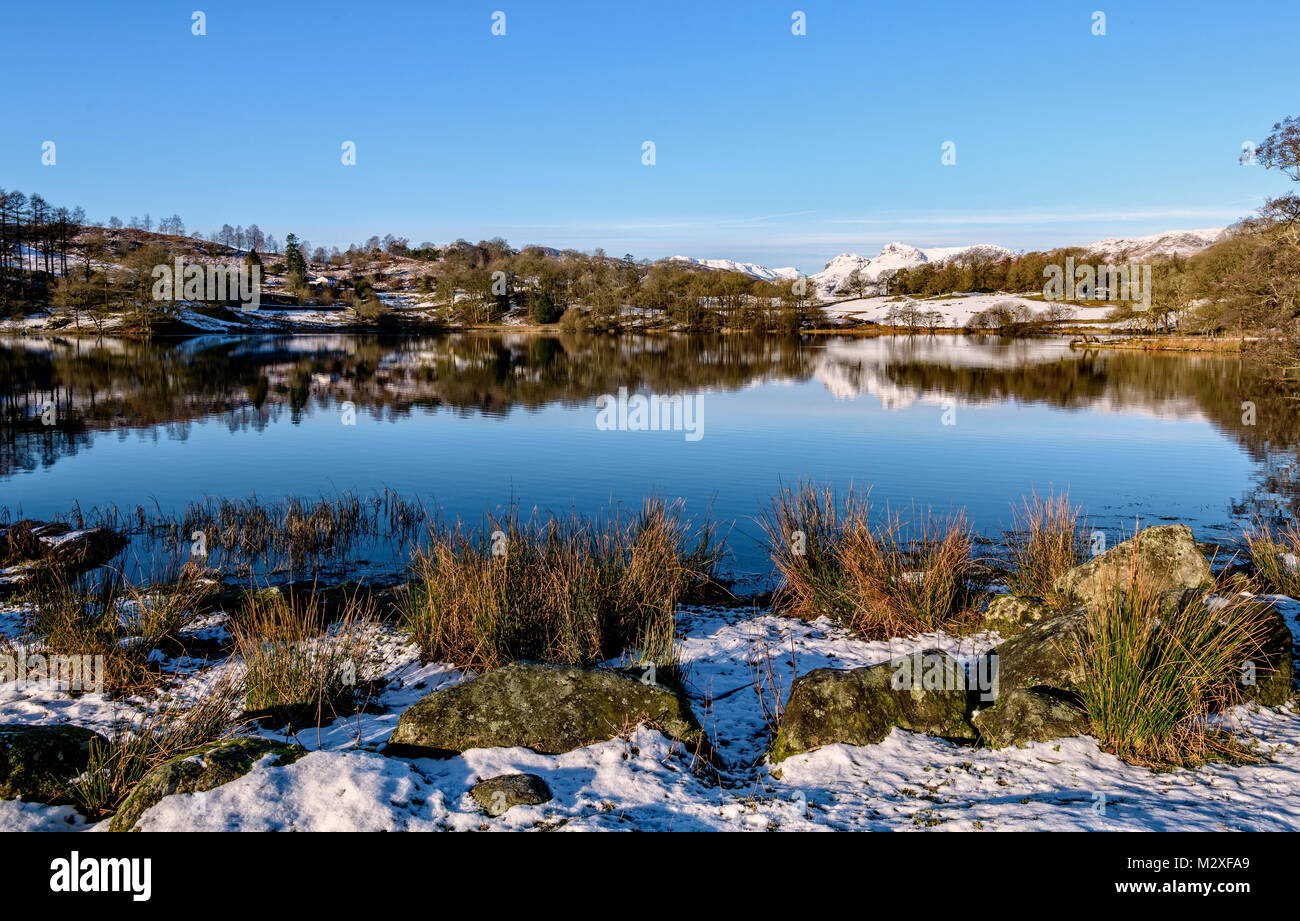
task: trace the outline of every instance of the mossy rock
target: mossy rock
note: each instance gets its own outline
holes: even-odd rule
[[[53,726],[0,724],[0,799],[15,799],[52,804],[72,803],[71,782],[85,771],[89,761],[92,744],[108,745],[107,740],[96,732],[80,727],[63,725]]]
[[[918,654],[875,666],[845,670],[821,668],[794,680],[779,730],[771,746],[770,759],[777,763],[792,755],[835,743],[862,745],[883,741],[895,727],[953,740],[972,741],[977,734],[967,719],[967,689],[965,671],[961,664],[940,650],[927,650]]]
[[[1037,741],[1043,742],[1086,734],[1091,731],[1091,724],[1086,711],[1077,698],[1050,688],[1037,687],[1015,689],[1002,695],[994,706],[977,712],[972,717],[972,722],[979,731],[981,743],[995,749]]]
[[[1150,527],[1143,530],[1134,538],[1123,542],[1061,575],[1053,584],[1055,591],[1091,606],[1098,606],[1106,602],[1108,593],[1116,587],[1125,590],[1129,587],[1135,544],[1140,574],[1153,590],[1194,589],[1211,585],[1213,580],[1209,562],[1196,544],[1193,533],[1189,527],[1180,524]]]
[[[986,658],[996,657],[996,671],[985,665],[986,671],[997,675],[999,697],[1014,690],[1045,686],[1076,693],[1085,679],[1080,663],[1088,640],[1088,615],[1083,609],[1074,610],[1033,624],[1017,636],[1007,640],[986,654]]]
[[[456,686],[431,693],[403,712],[386,748],[392,755],[445,756],[474,748],[525,747],[544,754],[558,754],[616,737],[641,722],[651,723],[669,737],[696,749],[704,744],[701,730],[681,690],[639,680],[633,671],[517,662]]]
[[[1008,594],[994,596],[983,613],[982,622],[984,629],[994,630],[1006,637],[1017,635],[1029,626],[1037,622],[1054,616],[1054,611],[1039,599],[1027,596],[1020,596]]]
[[[489,815],[500,816],[516,805],[539,805],[552,800],[552,794],[544,779],[537,775],[526,773],[517,773],[494,777],[475,784],[470,792],[472,797]]]
[[[291,764],[307,753],[301,746],[263,739],[239,738],[212,743],[195,751],[172,759],[150,771],[135,788],[112,817],[109,827],[113,831],[131,831],[144,813],[168,795],[204,792],[238,779],[250,772],[259,761],[268,755],[278,756],[278,765]]]

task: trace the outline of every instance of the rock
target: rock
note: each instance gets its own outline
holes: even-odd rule
[[[516,805],[537,805],[550,801],[552,797],[551,791],[543,779],[535,774],[518,773],[499,776],[477,783],[470,791],[472,797],[492,816],[500,816]]]
[[[64,523],[22,520],[6,526],[0,526],[0,564],[6,568],[0,580],[0,594],[7,594],[22,589],[41,577],[51,575],[68,578],[103,565],[119,554],[127,545],[127,539],[111,529],[97,528],[74,530]]]
[[[1256,702],[1264,706],[1280,706],[1292,698],[1294,691],[1294,639],[1289,626],[1279,610],[1272,608],[1269,613],[1271,629],[1264,642],[1261,661],[1253,662],[1255,684],[1242,683],[1241,689],[1244,700]]]
[[[123,536],[107,528],[94,528],[65,533],[49,540],[41,540],[46,549],[43,559],[66,572],[80,572],[98,567],[110,561],[125,548],[128,542]]]
[[[204,792],[238,779],[251,771],[258,762],[268,755],[276,756],[280,765],[291,764],[307,752],[301,746],[263,739],[239,738],[212,743],[194,752],[174,758],[148,772],[114,814],[109,825],[111,831],[131,831],[144,813],[168,795]]]
[[[1030,625],[1053,615],[1053,610],[1037,598],[1007,594],[1002,594],[994,597],[989,603],[983,615],[984,629],[995,630],[1004,636],[1012,636],[1019,633]]]
[[[1134,548],[1136,542],[1140,569],[1154,590],[1195,589],[1212,582],[1210,564],[1197,546],[1191,529],[1185,525],[1153,526],[1142,530],[1137,537],[1119,544],[1096,557],[1064,573],[1052,584],[1056,591],[1090,605],[1097,605],[1105,601],[1107,590],[1116,585],[1123,589],[1128,588]]]
[[[1018,688],[1002,695],[994,706],[977,712],[972,716],[972,722],[979,731],[981,741],[993,750],[1035,741],[1043,742],[1086,734],[1092,730],[1087,712],[1075,698],[1050,688],[1036,687],[1032,688]]]
[[[650,722],[670,737],[694,749],[703,745],[703,735],[682,692],[660,684],[643,683],[632,670],[553,665],[520,661],[451,688],[432,693],[404,711],[388,743],[388,754],[434,757],[476,748],[524,746],[540,753],[559,754],[615,737],[639,723]]]
[[[794,680],[778,733],[772,744],[770,755],[773,762],[828,744],[839,743],[862,745],[883,741],[895,727],[955,740],[973,740],[976,733],[967,720],[967,691],[965,671],[958,661],[939,650],[929,650],[876,666],[845,670],[821,668]]]
[[[74,726],[43,726],[6,724],[0,726],[0,799],[22,798],[28,801],[55,804],[72,802],[70,783],[86,769],[89,761],[92,743],[107,745],[107,740],[91,730]]]
[[[1083,674],[1078,661],[1084,650],[1088,634],[1088,614],[1080,608],[1036,623],[1019,635],[1004,642],[986,654],[985,660],[996,657],[996,673],[1000,697],[1014,690],[1045,686],[1065,691],[1078,691],[1083,680]],[[983,670],[992,672],[992,667],[980,663]]]

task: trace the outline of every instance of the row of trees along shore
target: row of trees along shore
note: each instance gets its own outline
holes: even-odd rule
[[[441,246],[426,242],[415,246],[402,236],[374,236],[344,249],[315,247],[289,233],[280,259],[271,260],[270,272],[284,275],[289,292],[332,299],[339,293],[311,286],[315,271],[341,273],[341,290],[359,311],[378,302],[375,291],[396,281],[444,307],[447,320],[462,323],[490,323],[522,305],[535,322],[617,325],[629,312],[656,315],[688,328],[796,329],[824,322],[810,285],[762,280],[740,272],[709,271],[682,261],[637,260],[533,245],[515,249],[499,237],[474,244],[464,240]],[[54,206],[40,196],[0,190],[0,313],[9,314],[53,306],[94,318],[125,307],[143,313],[165,309],[149,298],[153,267],[177,257],[243,259],[260,264],[259,252],[278,257],[282,250],[257,224],[226,226],[207,235],[187,234],[178,214],[158,222],[134,217],[126,225],[115,216],[106,225],[87,223],[83,209]],[[1290,192],[1270,198],[1254,215],[1241,220],[1217,243],[1191,256],[1150,259],[1153,276],[1151,309],[1119,303],[1110,319],[1124,321],[1129,330],[1177,330],[1183,333],[1256,335],[1256,347],[1281,369],[1292,374],[1300,364],[1300,195]],[[1077,263],[1096,262],[1096,255],[1082,249],[989,256],[978,252],[944,263],[927,263],[892,273],[882,281],[885,294],[907,300],[965,292],[1041,293],[1046,268],[1074,255]],[[1257,162],[1300,182],[1300,119],[1287,117],[1257,148]],[[861,278],[838,293],[844,297],[868,293]],[[907,325],[934,326],[935,319],[923,311]],[[1124,253],[1102,260],[1124,262]]]

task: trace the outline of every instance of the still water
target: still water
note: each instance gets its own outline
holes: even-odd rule
[[[728,533],[737,576],[767,573],[754,519],[780,486],[804,481],[869,489],[877,508],[965,509],[977,530],[990,536],[1011,525],[1012,506],[1031,492],[1067,491],[1095,528],[1131,530],[1134,522],[1185,521],[1205,540],[1232,540],[1246,517],[1295,511],[1296,404],[1248,364],[1230,358],[1071,350],[1065,341],[924,336],[871,338],[671,337],[571,337],[467,333],[428,337],[323,336],[209,337],[145,344],[106,340],[0,339],[0,507],[36,519],[109,504],[175,511],[204,496],[279,498],[389,489],[470,521],[518,502],[524,509],[590,513],[637,504],[648,494],[685,499],[688,515],[710,512]],[[611,429],[598,423],[600,405],[622,388],[633,398],[683,396],[697,412],[693,431]]]

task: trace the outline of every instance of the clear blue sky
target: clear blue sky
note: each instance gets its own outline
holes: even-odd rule
[[[867,253],[896,238],[925,247],[991,241],[1018,249],[1228,223],[1289,184],[1277,172],[1238,165],[1242,141],[1261,139],[1276,120],[1300,112],[1300,3],[1295,0],[1082,0],[908,2],[789,0],[594,3],[529,0],[441,3],[48,2],[6,5],[0,185],[86,208],[91,219],[179,213],[191,229],[255,222],[281,238],[291,229],[315,244],[340,244],[391,231],[417,242],[503,235],[515,245],[536,242],[654,258],[681,253],[815,269],[841,250]],[[41,143],[57,142],[57,165],[41,166]],[[339,163],[344,140],[357,144],[357,166]],[[206,12],[206,36],[191,35],[192,10]],[[795,9],[806,12],[807,35],[790,34]],[[1091,34],[1095,9],[1107,13],[1105,37]],[[956,143],[956,166],[940,164],[944,141]],[[506,35],[491,35],[494,10],[506,12]],[[641,165],[645,140],[656,142],[657,165]]]

